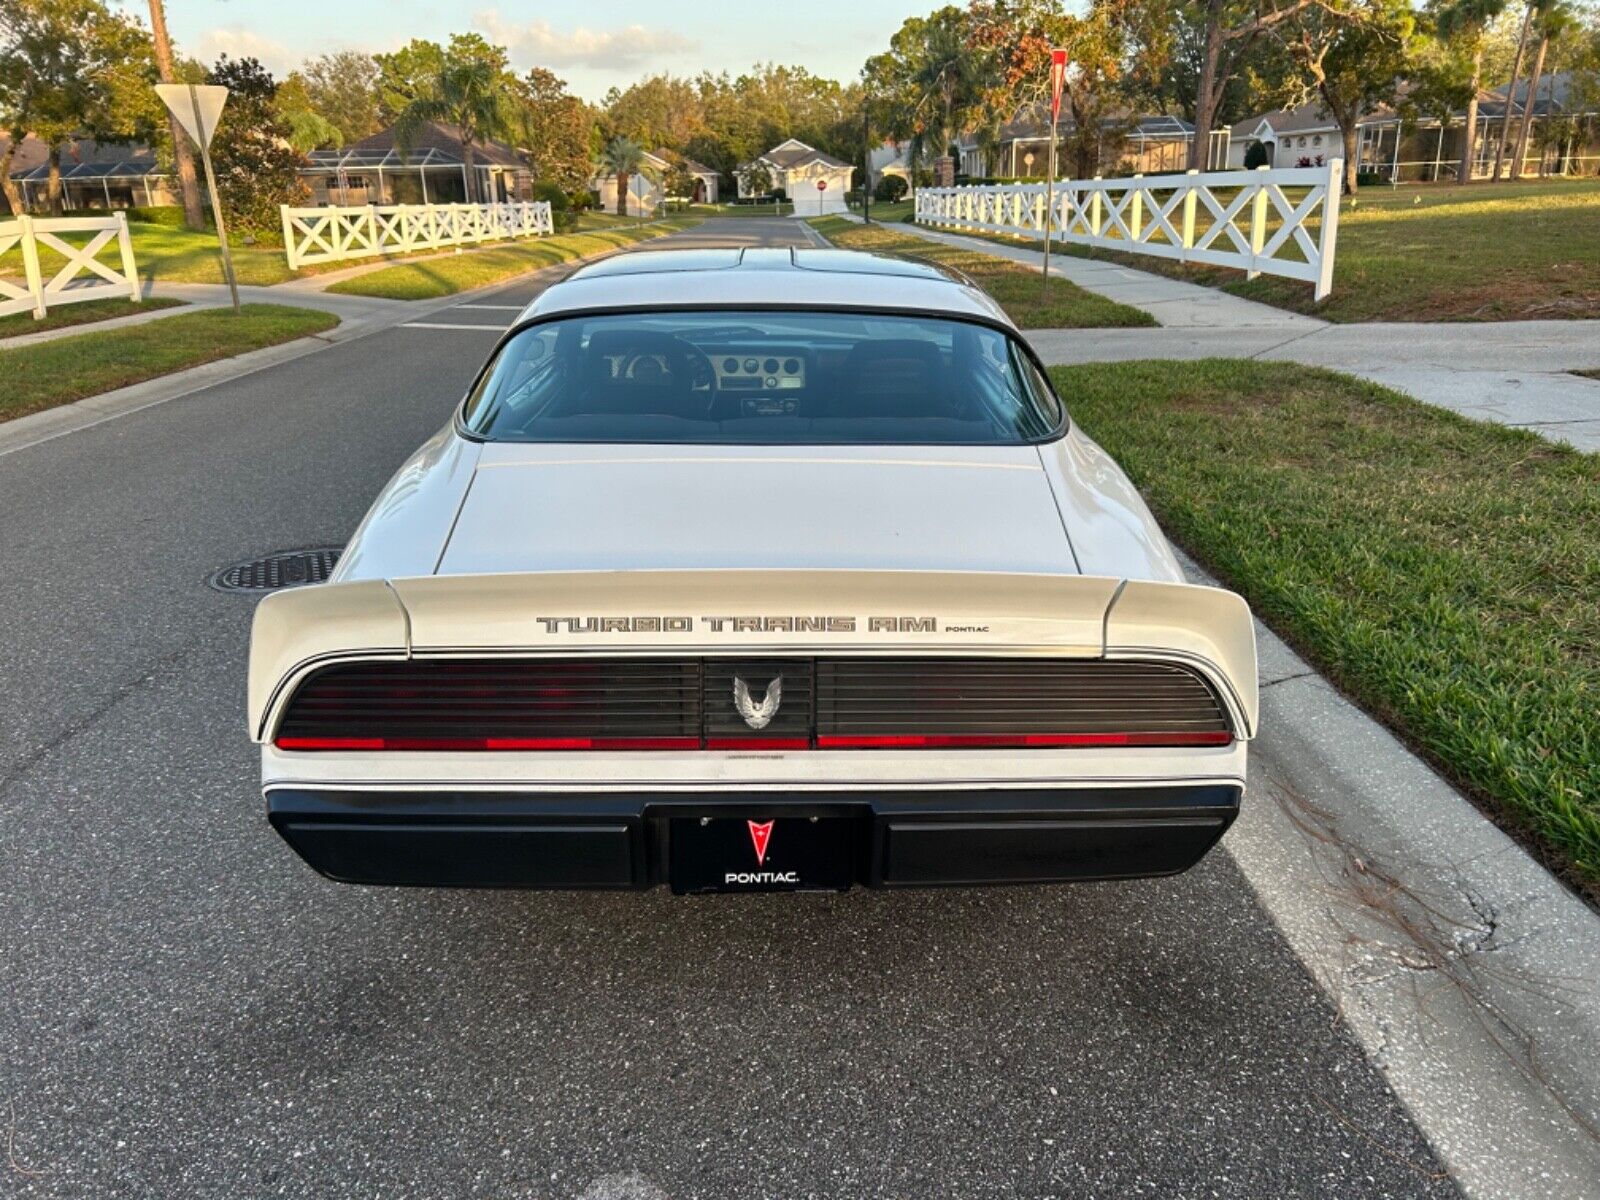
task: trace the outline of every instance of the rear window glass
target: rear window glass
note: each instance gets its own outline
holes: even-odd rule
[[[487,440],[513,442],[1017,444],[1048,437],[1061,422],[1060,405],[1022,350],[1002,332],[978,324],[937,318],[834,313],[736,311],[615,314],[558,320],[527,328],[505,343],[463,409],[466,430]]]

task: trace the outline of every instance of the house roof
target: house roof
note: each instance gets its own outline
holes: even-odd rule
[[[357,159],[371,158],[374,165],[381,160],[384,165],[418,165],[419,159],[429,164],[459,163],[463,161],[463,143],[459,127],[442,121],[424,123],[411,140],[408,154],[402,154],[394,127],[389,127],[345,147],[340,154]],[[475,142],[473,146],[474,162],[480,165],[521,166],[523,161],[514,148],[506,143],[491,140]],[[384,161],[392,153],[392,160]],[[359,165],[353,160],[350,165]]]
[[[101,144],[85,137],[69,143],[61,154],[60,169],[62,178],[67,180],[134,179],[163,172],[153,150],[144,144]],[[20,145],[11,166],[11,177],[19,181],[42,181],[48,178],[48,146],[29,134]],[[8,139],[0,138],[0,154],[10,144]]]
[[[1123,111],[1108,115],[1102,122],[1107,129],[1131,124],[1131,134],[1149,139],[1186,139],[1193,134],[1193,124],[1182,118],[1163,114],[1136,115]],[[1017,117],[1000,126],[997,142],[1048,140],[1050,133],[1049,119],[1030,113],[1019,113]],[[977,146],[977,137],[970,133],[962,136],[957,143],[963,151]],[[1070,119],[1062,119],[1057,131],[1064,137],[1076,127]]]
[[[679,152],[675,152],[665,148],[660,148],[653,152],[647,152],[647,156],[657,161],[663,169],[667,167],[674,156],[681,161],[687,170],[693,175],[717,175],[716,170],[697,161]]]
[[[791,138],[760,155],[754,160],[785,171],[819,162],[826,166],[837,168],[847,167],[851,165],[831,155]],[[741,168],[753,165],[746,162]]]

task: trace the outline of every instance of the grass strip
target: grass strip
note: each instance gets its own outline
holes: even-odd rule
[[[698,225],[698,218],[676,218],[652,223],[612,227],[507,244],[496,248],[400,264],[340,281],[327,289],[331,292],[388,299],[415,300],[435,298],[477,288],[552,265],[595,255]]]
[[[1123,464],[1171,536],[1250,601],[1257,614],[1310,658],[1351,697],[1395,730],[1506,826],[1524,834],[1567,878],[1600,899],[1600,458],[1545,441],[1529,432],[1474,422],[1359,379],[1292,364],[1209,359],[1201,362],[1131,362],[1054,368],[1052,373],[1076,420]]]
[[[839,248],[889,254],[936,263],[964,273],[992,296],[1021,328],[1143,327],[1157,325],[1155,319],[1143,311],[1088,292],[1065,280],[1052,278],[1047,296],[1043,291],[1040,273],[1020,264],[966,248],[935,242],[891,226],[865,225],[840,217],[828,217],[812,220],[811,225]]]
[[[339,323],[337,316],[317,310],[248,303],[236,317],[229,308],[209,309],[130,327],[71,336],[0,352],[0,377],[8,381],[0,395],[0,422],[203,364],[330,329]]]
[[[143,314],[151,311],[181,306],[185,302],[172,298],[148,298],[139,303],[118,298],[70,304],[48,310],[44,318],[36,319],[29,313],[21,313],[0,317],[0,339],[8,338]]]

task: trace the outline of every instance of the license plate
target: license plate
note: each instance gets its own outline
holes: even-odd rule
[[[675,893],[712,892],[764,892],[810,890],[845,890],[853,883],[861,825],[848,817],[720,818],[676,818],[671,821],[669,851],[670,886]]]

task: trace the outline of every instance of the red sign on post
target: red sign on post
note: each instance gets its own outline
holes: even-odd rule
[[[1052,49],[1051,56],[1052,121],[1058,120],[1068,56],[1068,52],[1064,49]]]
[[[827,180],[819,179],[816,184],[817,189],[820,191],[826,190],[827,186]]]

